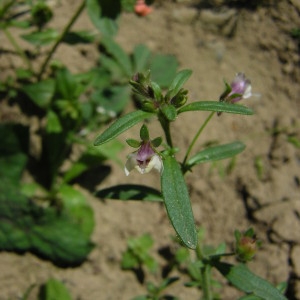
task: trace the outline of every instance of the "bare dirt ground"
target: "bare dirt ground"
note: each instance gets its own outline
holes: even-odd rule
[[[300,92],[299,46],[290,34],[291,29],[300,27],[300,2],[295,1],[279,1],[250,10],[243,7],[219,7],[214,9],[192,6],[197,1],[157,2],[153,13],[142,18],[129,14],[123,14],[120,21],[120,29],[117,40],[127,51],[131,51],[136,44],[143,43],[155,52],[174,54],[179,60],[181,69],[188,68],[193,69],[193,75],[186,85],[190,92],[190,101],[217,100],[223,89],[223,79],[231,80],[237,72],[241,71],[251,78],[253,89],[259,96],[246,100],[244,104],[255,110],[255,116],[224,115],[212,120],[197,147],[198,151],[208,141],[229,142],[241,139],[248,147],[237,159],[235,167],[229,174],[222,176],[228,165],[228,160],[214,165],[203,165],[187,176],[196,223],[206,229],[206,242],[215,246],[225,240],[229,250],[234,240],[233,235],[234,229],[245,230],[251,226],[257,231],[259,239],[263,240],[263,246],[249,266],[256,273],[276,284],[288,280],[288,299],[300,299],[300,149],[288,142],[289,136],[296,136],[299,140]],[[95,211],[96,227],[92,238],[96,246],[85,263],[77,268],[61,269],[28,253],[24,255],[0,252],[0,300],[18,299],[31,284],[41,284],[51,277],[62,280],[71,291],[74,299],[91,300],[128,299],[145,293],[145,287],[140,284],[133,273],[120,270],[120,261],[128,237],[149,233],[153,236],[155,243],[153,255],[164,265],[165,261],[158,253],[159,249],[173,245],[170,236],[175,235],[161,204],[111,201],[102,202],[85,193]],[[63,45],[58,49],[57,56],[75,72],[89,69],[96,62],[98,54],[85,46],[71,47]],[[177,145],[183,149],[207,116],[205,112],[201,114],[186,113],[172,127]],[[120,166],[112,164],[112,175],[101,184],[100,188],[122,183],[146,183],[154,187],[159,187],[159,175],[152,173],[142,176],[135,173],[126,178]],[[53,22],[57,28],[61,28],[72,13],[73,1],[62,1],[58,4]],[[186,277],[169,288],[168,292],[184,299],[199,299],[199,291],[182,286]],[[221,293],[223,300],[237,299],[240,294],[227,285]],[[83,29],[93,28],[84,14],[74,27]],[[146,276],[145,283],[148,279],[159,281],[161,274]],[[262,173],[258,177],[256,164],[259,160],[262,165]],[[9,64],[1,58],[1,69],[9,68]],[[134,137],[139,128],[133,128],[127,136]],[[130,149],[121,154],[121,159],[125,161],[126,154]],[[157,131],[156,125],[150,125],[151,132]],[[5,43],[4,37],[0,36],[1,42]],[[84,47],[85,57],[81,54]],[[12,60],[10,64],[19,63]]]

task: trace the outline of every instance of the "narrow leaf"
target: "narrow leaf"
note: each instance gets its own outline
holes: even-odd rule
[[[171,98],[175,96],[179,91],[186,81],[188,80],[192,73],[192,71],[188,69],[184,70],[183,70],[178,73],[173,80],[169,88],[168,96]]]
[[[118,63],[126,76],[131,77],[133,72],[131,62],[129,57],[125,51],[115,42],[110,38],[106,37],[101,40],[101,43],[105,48],[108,53],[111,54]]]
[[[59,33],[54,29],[50,29],[50,28],[40,32],[34,32],[29,34],[21,35],[22,38],[28,42],[36,46],[43,46],[51,43],[55,41],[59,37]]]
[[[152,113],[146,112],[139,110],[136,111],[132,112],[123,116],[118,119],[107,128],[101,135],[97,137],[94,143],[95,146],[98,146],[107,142],[111,140],[119,135],[125,131],[143,120],[151,117],[155,115]]]
[[[186,184],[184,180],[180,166],[174,157],[167,157],[164,161],[164,170],[161,178],[161,182],[162,190],[164,201],[168,214],[170,220],[176,232],[182,241],[188,248],[195,249],[197,245],[197,234],[195,226],[194,219],[189,196]]]
[[[96,197],[98,197],[102,199],[114,199],[126,201],[130,200],[151,201],[162,201],[161,194],[160,192],[152,188],[146,186],[140,185],[119,185],[101,190],[96,193]]]
[[[191,111],[207,111],[224,112],[236,114],[251,115],[254,113],[253,110],[247,107],[238,104],[234,104],[216,101],[201,101],[199,102],[194,102],[182,107],[178,110],[178,114],[181,113]]]
[[[190,159],[188,160],[187,164],[188,166],[192,166],[200,163],[204,163],[209,161],[213,161],[220,160],[232,157],[238,154],[244,150],[246,146],[241,142],[237,141],[232,143],[221,145],[210,147],[198,153]]]
[[[226,279],[237,288],[245,292],[245,293],[260,297],[265,300],[287,300],[287,298],[283,295],[273,286],[267,281],[261,278],[250,271],[246,265],[240,264],[235,266],[230,264],[215,261],[213,264]]]

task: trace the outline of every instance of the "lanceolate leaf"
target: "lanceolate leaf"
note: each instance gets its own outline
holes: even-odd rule
[[[170,220],[176,232],[182,241],[188,248],[195,249],[197,245],[197,235],[195,226],[194,219],[189,196],[186,184],[184,180],[180,166],[175,158],[168,156],[164,161],[164,170],[161,179],[161,184],[164,201],[168,214]]]
[[[187,80],[188,80],[192,73],[192,71],[188,69],[187,69],[179,72],[175,77],[170,86],[168,94],[169,98],[171,98],[176,95]]]
[[[195,102],[188,104],[184,106],[178,110],[178,114],[181,113],[191,111],[207,111],[224,112],[236,114],[251,115],[254,113],[253,110],[247,107],[238,104],[234,104],[216,101],[202,101],[198,102]]]
[[[190,159],[188,160],[187,164],[188,166],[192,166],[200,163],[204,163],[210,161],[222,160],[223,159],[232,157],[238,154],[244,150],[246,146],[241,142],[237,141],[232,143],[221,145],[210,147],[198,153]]]
[[[28,42],[36,46],[43,46],[53,42],[56,41],[59,36],[59,33],[54,29],[50,29],[50,28],[40,32],[36,32],[28,34],[22,35],[21,37]]]
[[[98,146],[107,142],[111,140],[119,135],[125,131],[143,120],[151,117],[154,116],[154,113],[145,112],[140,110],[137,110],[121,117],[111,124],[111,126],[106,129],[101,135],[97,137],[94,143],[95,146]]]
[[[215,261],[213,264],[226,279],[237,288],[243,291],[248,294],[252,294],[261,298],[265,300],[287,300],[287,298],[283,295],[273,286],[267,281],[261,278],[250,271],[246,265],[240,264],[235,266],[230,264]]]
[[[132,76],[132,65],[129,57],[126,53],[117,43],[113,41],[113,39],[108,37],[104,37],[103,39],[102,37],[101,43],[105,48],[108,53],[114,57],[114,58],[118,63],[122,69],[125,75],[129,78]]]

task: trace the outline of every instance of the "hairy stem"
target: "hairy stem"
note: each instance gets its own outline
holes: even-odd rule
[[[57,48],[64,38],[67,33],[68,33],[70,29],[82,12],[85,6],[85,0],[84,0],[80,5],[73,16],[70,20],[57,40],[51,49],[46,58],[44,62],[41,67],[40,71],[38,75],[38,80],[40,80],[42,76],[45,71],[48,64],[51,59]]]

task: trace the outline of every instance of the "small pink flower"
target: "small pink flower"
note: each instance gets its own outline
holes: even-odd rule
[[[135,168],[136,169],[142,174],[149,173],[153,168],[162,173],[163,169],[163,165],[161,157],[154,151],[151,145],[151,141],[147,141],[143,142],[138,151],[135,152],[129,155],[127,161],[125,165],[125,173],[127,177],[131,171]]]
[[[137,0],[135,5],[134,8],[135,13],[140,16],[145,16],[151,13],[154,10],[151,7],[146,4],[144,0]]]
[[[250,80],[246,78],[244,73],[237,73],[236,77],[235,78],[231,84],[231,91],[227,97],[229,99],[230,99],[230,102],[233,103],[240,101],[240,100],[250,98],[252,95],[251,89],[252,89]],[[232,96],[237,94],[241,96],[233,97],[235,98],[229,98]]]

